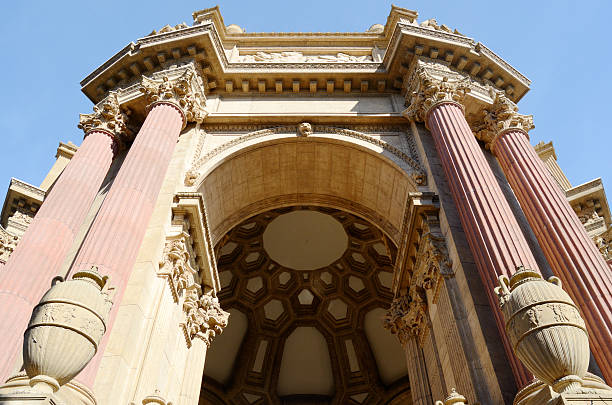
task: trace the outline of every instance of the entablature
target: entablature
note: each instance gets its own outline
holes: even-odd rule
[[[209,95],[231,96],[238,95],[264,95],[339,94],[350,95],[402,93],[405,73],[415,57],[427,57],[434,61],[445,64],[478,82],[505,92],[512,101],[517,102],[528,90],[530,81],[510,65],[482,44],[432,20],[416,23],[418,13],[397,7],[393,7],[385,25],[376,25],[366,32],[358,33],[248,33],[236,26],[225,26],[218,7],[193,13],[194,25],[180,24],[174,27],[167,26],[126,46],[81,82],[83,92],[95,103],[100,102],[110,90],[129,89],[143,75],[148,75],[188,62],[196,64]]]

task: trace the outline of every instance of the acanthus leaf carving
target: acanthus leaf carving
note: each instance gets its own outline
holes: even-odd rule
[[[230,314],[222,309],[221,309],[218,298],[214,294],[212,290],[206,293],[199,295],[195,289],[189,289],[186,294],[185,300],[183,306],[185,314],[185,321],[182,325],[186,340],[189,346],[194,338],[202,339],[208,347],[217,335],[222,333],[228,322]]]
[[[386,315],[383,321],[384,327],[389,330],[392,334],[396,334],[401,344],[405,345],[410,338],[416,337],[421,347],[428,332],[427,321],[427,308],[426,299],[420,294],[414,296],[404,295],[397,297],[392,301],[391,306]]]
[[[440,76],[435,74],[433,70],[428,66],[437,62],[426,63],[428,62],[415,59],[410,69],[408,76],[408,86],[406,94],[406,101],[407,109],[402,114],[407,118],[427,124],[427,116],[430,110],[438,104],[452,102],[463,106],[466,94],[470,92],[469,78],[454,73],[449,70],[449,74]]]
[[[5,264],[16,247],[20,239],[19,236],[13,234],[7,231],[0,225],[0,265]]]
[[[205,119],[208,114],[205,108],[206,101],[205,92],[205,87],[201,77],[197,74],[193,65],[189,65],[182,69],[179,75],[171,75],[172,72],[166,72],[159,78],[151,78],[144,75],[139,89],[145,96],[147,103],[150,107],[158,103],[168,103],[178,108],[183,116],[183,126],[186,126],[187,122],[193,122],[200,123]]]
[[[166,277],[175,302],[179,302],[179,299],[183,291],[195,285],[200,289],[201,278],[192,259],[193,255],[190,246],[190,238],[188,233],[183,232],[177,235],[168,237],[164,250],[163,260],[161,264],[159,274]]]
[[[501,134],[506,131],[512,129],[516,129],[524,132],[526,137],[529,130],[534,129],[533,119],[533,115],[523,115],[518,113],[518,106],[513,102],[502,92],[494,89],[491,86],[489,90],[494,101],[489,109],[483,109],[472,126],[475,136],[480,140],[484,142],[487,149],[491,149]]]
[[[405,318],[410,310],[411,298],[407,295],[401,295],[394,298],[389,309],[388,310],[383,321],[383,326],[393,334],[397,335],[399,340],[402,345],[405,345],[412,336],[411,330],[407,325]]]
[[[91,132],[97,130],[111,134],[118,146],[123,146],[123,137],[130,140],[134,134],[132,130],[127,126],[129,111],[123,111],[118,100],[118,96],[116,92],[110,92],[106,98],[93,107],[94,112],[89,114],[80,114],[78,127],[84,131],[86,136]]]
[[[442,236],[438,236],[431,232],[427,232],[421,239],[417,255],[418,259],[414,266],[414,270],[411,276],[410,291],[410,295],[416,295],[418,290],[426,291],[431,289],[432,302],[437,302],[440,288],[440,283],[443,282],[443,278],[447,278],[453,276],[452,264],[449,258],[445,240]]]
[[[194,259],[195,255],[191,246],[191,237],[185,229],[189,229],[189,222],[184,222],[183,231],[175,235],[168,236],[164,250],[163,260],[160,264],[159,275],[166,278],[174,300],[178,304],[182,306],[184,320],[180,324],[188,346],[192,345],[193,339],[200,338],[209,346],[217,335],[221,333],[228,323],[229,313],[222,310],[213,290],[203,293],[202,282],[202,277],[198,270],[198,266]]]

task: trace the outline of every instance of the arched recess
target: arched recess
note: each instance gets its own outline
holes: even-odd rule
[[[223,235],[246,218],[271,209],[288,206],[301,205],[324,206],[343,210],[365,218],[383,231],[397,244],[402,229],[404,213],[410,192],[418,191],[413,170],[414,162],[401,153],[390,153],[393,149],[382,147],[378,144],[342,135],[320,134],[303,137],[287,134],[277,134],[275,138],[268,135],[229,145],[200,168],[196,189],[204,196],[213,245],[217,244]]]

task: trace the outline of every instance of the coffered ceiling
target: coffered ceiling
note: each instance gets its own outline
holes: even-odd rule
[[[382,319],[392,299],[391,284],[396,247],[380,230],[357,216],[336,209],[297,206],[268,211],[245,220],[228,233],[217,246],[218,267],[222,288],[219,295],[222,306],[231,313],[229,325],[208,350],[200,404],[390,404],[410,404],[410,393],[404,354],[396,338],[383,328]]]

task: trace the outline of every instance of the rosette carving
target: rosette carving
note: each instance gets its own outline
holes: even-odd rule
[[[442,77],[433,74],[425,65],[417,61],[413,66],[408,81],[408,89],[406,95],[406,103],[409,107],[402,113],[406,118],[427,123],[427,116],[430,110],[438,104],[451,102],[462,105],[464,101],[466,94],[470,92],[469,83],[469,79],[450,74]]]
[[[195,122],[200,123],[204,120],[208,113],[205,109],[206,98],[204,92],[204,85],[202,80],[192,67],[184,69],[180,75],[163,74],[160,78],[150,78],[143,75],[140,90],[145,96],[149,108],[158,103],[168,103],[178,108],[183,116],[183,127],[189,122]]]
[[[84,131],[86,136],[93,131],[102,131],[111,135],[119,146],[123,146],[122,136],[126,138],[132,138],[133,132],[127,127],[128,117],[128,113],[121,110],[116,92],[111,92],[104,100],[93,107],[94,112],[90,114],[80,114],[78,127]]]
[[[494,101],[490,108],[480,112],[479,116],[472,126],[475,136],[486,144],[487,149],[491,149],[499,135],[505,131],[511,129],[515,129],[523,131],[528,137],[527,132],[534,128],[533,119],[533,115],[523,115],[518,113],[518,106],[501,92],[491,89],[492,96]]]

